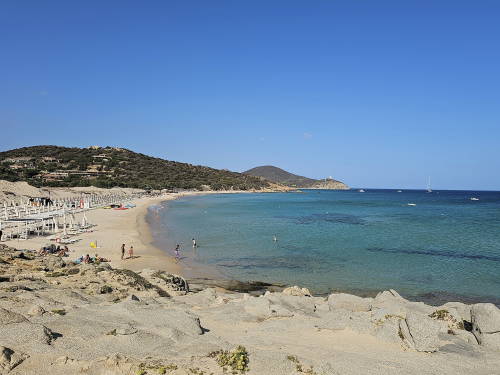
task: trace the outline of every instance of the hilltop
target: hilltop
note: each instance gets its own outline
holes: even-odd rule
[[[222,190],[254,190],[280,188],[274,185],[255,177],[234,172],[156,158],[122,148],[93,146],[88,148],[72,148],[56,146],[33,146],[0,152],[0,180],[14,181],[25,181],[34,186],[55,187],[93,186],[106,188],[119,187],[150,189],[175,189]]]
[[[285,185],[290,187],[297,188],[320,189],[325,189],[348,190],[348,186],[342,182],[329,178],[322,180],[318,180],[296,175],[274,166],[259,166],[243,172],[243,173],[247,175],[261,178],[265,180]]]

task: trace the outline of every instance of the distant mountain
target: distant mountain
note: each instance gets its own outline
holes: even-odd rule
[[[274,189],[279,187],[261,179],[243,174],[234,172],[161,159],[134,152],[123,148],[94,146],[87,148],[73,148],[54,146],[33,146],[0,152],[0,180],[15,181],[25,181],[34,186],[71,186],[124,187],[161,189],[165,188],[170,189],[176,188],[206,190],[231,190]]]
[[[347,185],[339,181],[329,178],[322,180],[318,180],[296,175],[274,166],[259,166],[243,172],[244,174],[256,177],[259,177],[265,180],[285,185],[290,187],[297,188],[320,189],[345,190],[350,189]]]

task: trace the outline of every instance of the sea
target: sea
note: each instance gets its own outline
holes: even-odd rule
[[[347,292],[369,297],[382,290],[394,289],[407,298],[435,304],[451,301],[500,303],[500,192],[482,191],[443,191],[365,189],[365,191],[302,190],[303,192],[283,193],[214,194],[188,197],[162,203],[149,213],[156,217],[151,221],[155,244],[171,254],[176,244],[181,244],[181,263],[194,263],[214,268],[225,277],[245,281],[255,280],[307,287],[315,294],[324,295],[333,292]],[[196,239],[198,246],[193,249],[192,238]]]

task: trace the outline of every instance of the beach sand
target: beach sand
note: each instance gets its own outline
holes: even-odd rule
[[[124,268],[134,270],[139,270],[147,268],[152,268],[178,274],[182,273],[180,265],[176,263],[174,258],[152,244],[152,236],[146,218],[148,208],[163,201],[175,199],[186,194],[166,194],[149,198],[142,198],[132,201],[137,207],[128,210],[96,209],[85,212],[88,222],[96,225],[91,232],[78,235],[73,237],[81,240],[68,246],[70,250],[69,257],[73,260],[85,254],[92,256],[96,253],[100,256],[110,260],[110,264],[116,268]],[[46,244],[55,242],[50,240],[45,236],[32,236],[27,240],[15,240],[3,241],[4,244],[20,249],[38,249]],[[134,258],[121,260],[121,244],[126,244],[126,258],[131,245],[134,249]],[[98,248],[94,249],[89,246],[91,242],[97,243]],[[78,214],[75,219],[80,222],[83,214]]]

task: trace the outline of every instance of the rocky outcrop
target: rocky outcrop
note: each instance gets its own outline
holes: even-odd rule
[[[153,270],[134,271],[115,269],[106,264],[89,264],[77,265],[46,257],[38,257],[31,251],[20,252],[0,246],[0,339],[0,375],[37,375],[44,373],[63,375],[76,373],[117,375],[122,374],[224,374],[220,363],[228,363],[235,348],[242,346],[249,357],[249,374],[291,374],[295,373],[352,375],[361,373],[408,374],[434,373],[447,374],[471,373],[478,374],[495,373],[500,367],[500,358],[495,340],[498,334],[498,308],[488,304],[467,305],[458,303],[450,303],[436,307],[406,300],[394,290],[381,292],[374,298],[364,298],[336,292],[326,298],[312,296],[308,290],[297,286],[282,288],[262,283],[240,283],[229,281],[224,285],[251,291],[248,293],[232,292],[219,288],[193,289],[183,277]],[[474,328],[474,335],[465,329],[470,325]]]
[[[330,178],[318,180],[296,175],[274,166],[261,166],[250,169],[242,173],[252,176],[257,177],[265,180],[285,185],[292,188],[317,189],[346,190],[351,189],[347,185],[339,181]]]
[[[342,182],[336,180],[330,179],[326,179],[322,180],[318,180],[314,183],[309,186],[305,187],[308,189],[316,189],[335,190],[350,190],[350,187],[345,184]]]

